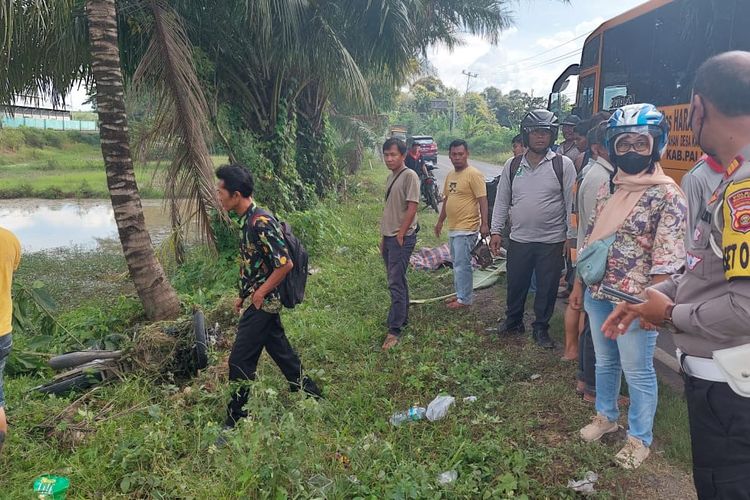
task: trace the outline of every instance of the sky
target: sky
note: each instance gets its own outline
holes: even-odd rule
[[[463,92],[466,88],[466,76],[462,74],[463,69],[479,75],[470,82],[470,90],[480,91],[489,86],[496,86],[506,93],[515,88],[537,96],[547,96],[554,81],[567,66],[580,61],[580,52],[587,35],[603,22],[644,2],[646,0],[571,0],[567,3],[560,0],[508,0],[508,4],[515,24],[502,34],[498,43],[494,46],[479,37],[468,34],[464,35],[464,44],[451,51],[443,46],[434,47],[428,54],[428,59],[437,70],[441,80],[449,86],[457,88]],[[82,103],[87,99],[85,89],[75,89],[66,101],[71,110],[87,110],[91,107]],[[576,82],[574,77],[565,92],[574,101]]]
[[[605,21],[642,3],[646,0],[570,0],[568,4],[558,0],[518,0],[508,2],[515,24],[503,33],[497,45],[493,46],[482,38],[468,34],[464,35],[464,44],[451,52],[445,46],[434,47],[428,54],[428,59],[436,69],[441,80],[448,86],[466,91],[467,77],[462,74],[463,69],[479,75],[470,81],[470,90],[480,91],[489,86],[497,87],[505,93],[515,89],[519,89],[535,96],[547,96],[554,81],[568,65],[580,62],[581,49],[588,34]],[[574,101],[576,79],[572,79],[565,93]]]

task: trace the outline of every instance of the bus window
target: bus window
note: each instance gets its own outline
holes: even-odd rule
[[[659,106],[667,106],[685,103],[689,101],[694,75],[701,63],[714,54],[726,51],[729,47],[729,30],[717,28],[730,25],[735,2],[726,1],[724,9],[712,9],[711,1],[703,4],[684,2],[673,2],[653,11],[656,15],[652,69],[653,84],[651,102]]]
[[[603,88],[603,94],[602,105],[601,109],[606,110],[613,110],[628,104],[633,104],[634,102],[633,96],[628,94],[627,87],[623,85],[613,85]]]
[[[653,95],[652,89],[654,84],[652,80],[651,71],[654,31],[656,20],[655,12],[650,12],[612,28],[603,34],[603,43],[600,76],[600,85],[602,89],[610,89],[617,88],[620,95],[615,100],[615,105],[619,102],[649,102],[649,98]],[[600,96],[600,109],[609,110],[612,102],[605,102],[605,95],[603,91]],[[611,100],[614,91],[610,90],[608,96]],[[623,96],[622,88],[626,89]]]
[[[598,35],[584,45],[581,61],[581,70],[596,66],[599,62],[599,52],[601,35]]]
[[[578,89],[578,94],[576,103],[578,110],[578,116],[583,119],[589,118],[593,112],[595,85],[596,74],[592,74],[585,77],[580,78]]]
[[[741,1],[737,1],[735,4],[735,9],[732,14],[733,20],[733,24],[731,36],[731,50],[737,50],[750,51],[750,31],[747,25],[748,19],[750,19],[750,3]]]
[[[549,95],[548,110],[553,112],[556,116],[561,116],[562,108],[562,92],[554,92]]]

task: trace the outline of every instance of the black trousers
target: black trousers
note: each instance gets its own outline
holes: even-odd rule
[[[685,377],[685,394],[687,399],[693,461],[694,484],[700,500],[750,500],[750,399],[739,396],[725,383],[713,382],[691,377]]]
[[[257,364],[264,347],[290,384],[290,388],[295,391],[301,388],[312,395],[320,396],[320,391],[312,380],[303,375],[303,369],[300,359],[288,341],[279,315],[257,310],[252,305],[245,310],[239,323],[237,335],[229,359],[229,381],[255,380]],[[248,401],[249,389],[245,386],[239,388],[233,395],[228,407],[226,424],[232,426],[241,418],[247,417],[247,413],[243,408]]]
[[[595,366],[595,355],[590,324],[588,314],[585,314],[585,321],[583,331],[579,337],[579,348],[578,367],[577,380],[585,382],[585,388],[590,394],[594,394],[596,389]]]
[[[563,251],[564,243],[547,244],[543,243],[520,243],[510,240],[507,258],[507,305],[505,327],[510,328],[522,325],[525,305],[530,285],[532,274],[536,271],[537,287],[534,303],[535,320],[532,328],[545,330],[549,329],[549,322],[554,310],[560,277],[563,267]]]

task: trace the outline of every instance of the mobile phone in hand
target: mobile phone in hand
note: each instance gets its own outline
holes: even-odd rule
[[[606,295],[610,296],[619,300],[632,304],[641,304],[645,302],[644,300],[640,298],[623,292],[617,289],[610,287],[606,285],[602,285],[599,290]]]

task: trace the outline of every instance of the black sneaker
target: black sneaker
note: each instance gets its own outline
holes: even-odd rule
[[[525,326],[522,324],[509,327],[505,326],[505,324],[501,324],[498,328],[498,334],[503,336],[508,335],[520,335],[525,334]]]
[[[555,345],[554,341],[550,337],[548,331],[545,329],[534,329],[532,336],[537,345],[543,348],[548,349],[554,349]]]

